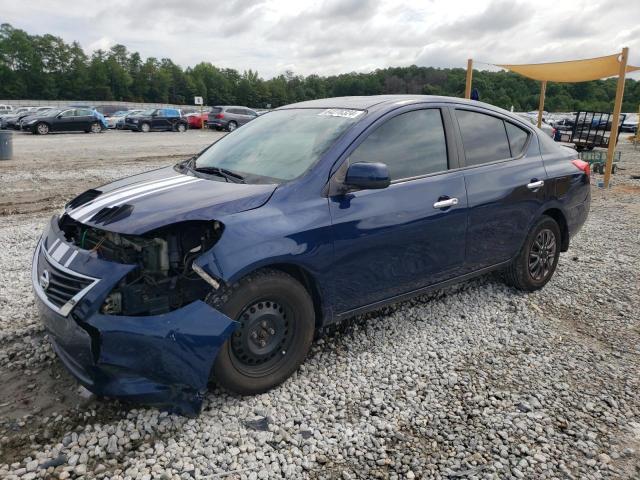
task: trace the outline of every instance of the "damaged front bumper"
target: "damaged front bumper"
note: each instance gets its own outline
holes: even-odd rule
[[[62,362],[81,384],[99,396],[116,397],[168,409],[177,413],[192,415],[199,412],[207,386],[212,365],[221,347],[237,326],[236,322],[199,300],[165,314],[149,316],[121,316],[100,314],[100,307],[112,289],[135,266],[116,263],[98,258],[95,252],[78,249],[66,242],[57,225],[57,217],[54,217],[36,248],[32,270],[32,281],[39,310],[54,349]]]

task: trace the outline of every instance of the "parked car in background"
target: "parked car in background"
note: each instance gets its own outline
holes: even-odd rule
[[[117,123],[120,119],[124,119],[124,118],[129,112],[129,110],[119,110],[110,115],[105,116],[106,124],[107,122],[107,128],[112,129],[116,128],[117,124]]]
[[[90,108],[94,109],[106,117],[112,116],[115,112],[123,111],[123,106],[121,105],[102,105],[93,107]],[[81,106],[79,107],[83,107],[85,106]]]
[[[123,397],[192,414],[199,410],[210,379],[226,389],[243,394],[263,393],[287,379],[301,365],[311,346],[315,330],[380,307],[495,270],[503,270],[508,283],[523,291],[539,290],[552,278],[560,256],[588,217],[591,190],[589,164],[520,117],[479,101],[418,95],[326,98],[285,106],[263,115],[188,160],[91,189],[68,202],[61,216],[53,216],[40,239],[33,257],[32,282],[42,319],[58,357],[85,387],[100,396]]]
[[[630,132],[634,133],[637,132],[638,126],[638,114],[627,114],[620,128],[622,132]]]
[[[27,113],[31,111],[33,107],[19,107],[7,113],[0,115],[0,129],[11,128],[7,124],[8,121],[24,113]]]
[[[6,128],[11,128],[17,130],[21,130],[21,123],[24,118],[31,116],[37,115],[41,113],[46,112],[54,108],[49,106],[44,106],[40,107],[35,107],[21,113],[13,117],[6,118]]]
[[[125,121],[126,117],[130,115],[135,115],[140,113],[144,111],[143,109],[131,109],[133,110],[129,110],[123,115],[118,117],[115,124],[115,128],[118,129],[124,129]]]
[[[142,132],[159,131],[174,131],[183,132],[188,129],[188,123],[186,119],[182,117],[180,110],[171,108],[163,108],[159,109],[148,109],[133,115],[126,115],[123,128],[130,130]]]
[[[259,116],[254,110],[252,110],[246,107],[236,106],[214,106],[209,113],[208,117],[207,126],[212,129],[233,131],[237,128],[253,120]]]
[[[10,105],[0,104],[0,115],[11,113],[14,109],[13,110],[13,106]]]
[[[199,129],[203,127],[206,123],[208,119],[209,114],[206,112],[201,113],[189,113],[184,117],[187,119],[190,129]]]
[[[21,122],[21,129],[37,134],[44,135],[53,132],[83,131],[87,133],[100,133],[102,129],[101,123],[95,111],[85,108],[73,108],[69,109],[53,109],[43,112],[36,116],[32,117],[28,117]]]

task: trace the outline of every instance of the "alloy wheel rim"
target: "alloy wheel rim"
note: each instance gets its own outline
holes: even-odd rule
[[[533,242],[529,251],[528,268],[531,278],[536,281],[542,281],[548,277],[554,264],[556,253],[556,238],[554,233],[548,229],[543,229],[538,234]]]
[[[261,376],[277,368],[291,346],[294,334],[293,315],[289,307],[280,302],[268,299],[254,302],[244,309],[237,319],[239,326],[232,336],[230,344],[231,358],[236,367],[245,374],[251,376]]]
[[[99,133],[100,130],[100,126],[97,124],[93,124],[91,128],[92,132],[95,133]]]
[[[229,131],[234,131],[236,129],[236,125],[234,123],[230,123],[229,126]]]
[[[42,124],[40,125],[38,125],[38,131],[40,134],[44,134],[48,133],[48,128],[46,125]]]

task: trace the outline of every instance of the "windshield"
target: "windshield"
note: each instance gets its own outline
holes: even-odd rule
[[[273,111],[259,117],[215,143],[198,157],[195,167],[200,168],[214,167],[226,169],[244,176],[263,177],[277,181],[291,180],[301,175],[327,150],[346,129],[355,123],[363,112],[355,110],[317,109],[289,109]]]

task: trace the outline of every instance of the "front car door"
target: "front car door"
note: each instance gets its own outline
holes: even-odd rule
[[[74,109],[70,109],[64,111],[59,114],[52,120],[50,130],[53,131],[71,131],[73,128],[74,119],[76,110]]]
[[[464,153],[461,158],[468,198],[467,269],[473,271],[508,261],[518,252],[532,223],[544,203],[547,189],[544,183],[547,176],[542,161],[536,135],[525,125],[498,113],[483,109],[463,106],[452,108],[459,134],[459,143]]]
[[[349,164],[360,162],[382,162],[388,166],[392,183],[388,188],[380,190],[362,190],[329,197],[335,253],[335,261],[332,267],[333,285],[333,303],[337,313],[347,312],[437,283],[458,275],[464,263],[466,219],[466,196],[463,172],[457,170],[457,156],[453,137],[444,132],[451,132],[451,117],[447,108],[411,106],[396,110],[379,119],[345,153],[346,159],[335,175],[344,175]]]

